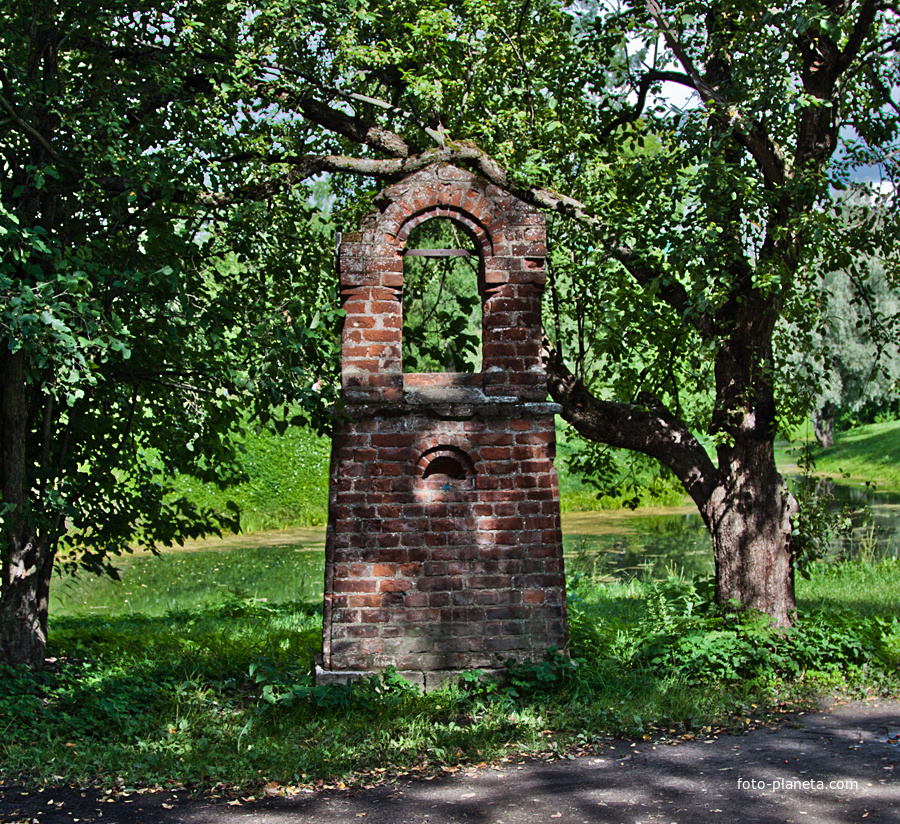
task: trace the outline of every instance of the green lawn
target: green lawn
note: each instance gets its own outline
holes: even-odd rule
[[[859,481],[872,481],[881,489],[900,489],[900,420],[863,426],[836,435],[835,444],[827,449],[813,451],[817,472],[835,476],[847,475]]]
[[[0,784],[133,786],[182,784],[197,789],[259,791],[268,781],[280,785],[377,780],[391,774],[421,775],[468,764],[588,748],[613,736],[690,738],[772,722],[826,693],[898,695],[900,650],[900,562],[844,562],[816,570],[811,581],[798,583],[802,614],[796,628],[785,636],[760,618],[741,619],[710,610],[708,586],[673,578],[662,582],[608,583],[577,575],[571,579],[569,609],[574,664],[552,655],[547,663],[514,668],[510,680],[499,684],[470,683],[423,695],[389,676],[358,687],[315,686],[310,675],[321,637],[321,604],[270,604],[240,599],[160,616],[74,617],[52,619],[50,652],[57,664],[43,672],[6,667],[0,671]]]

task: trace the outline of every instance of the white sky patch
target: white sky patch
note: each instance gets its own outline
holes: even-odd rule
[[[662,84],[660,93],[655,94],[648,94],[648,104],[653,100],[659,100],[668,104],[674,109],[683,111],[696,108],[702,104],[699,95],[691,88],[683,84],[665,80]],[[665,47],[661,40],[655,43],[648,43],[640,38],[632,37],[627,40],[626,50],[629,56],[644,53],[643,69],[648,70],[653,68],[654,59],[656,55],[662,53]],[[629,104],[634,105],[637,101],[637,93],[631,92],[628,96]],[[676,72],[679,67],[672,67]]]

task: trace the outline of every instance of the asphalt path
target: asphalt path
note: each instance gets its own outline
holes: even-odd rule
[[[174,792],[103,793],[54,787],[30,794],[10,787],[0,788],[0,823],[5,824],[344,824],[672,824],[795,824],[845,824],[849,822],[900,822],[900,700],[848,703],[793,717],[776,729],[760,728],[743,734],[677,743],[610,741],[584,756],[474,769],[428,780],[402,780],[362,790],[304,790],[293,795],[228,799]]]

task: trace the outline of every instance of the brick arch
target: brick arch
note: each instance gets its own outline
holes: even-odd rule
[[[343,236],[339,253],[342,302],[346,313],[342,346],[342,383],[345,399],[399,402],[415,380],[404,376],[402,366],[402,321],[403,253],[410,232],[429,219],[443,218],[453,220],[473,237],[480,256],[478,287],[483,307],[482,342],[482,368],[476,382],[487,396],[540,399],[546,396],[545,381],[540,355],[541,333],[541,295],[545,282],[546,232],[542,213],[469,172],[444,164],[435,164],[386,188],[377,202],[379,209],[363,221],[360,231]]]
[[[399,228],[396,238],[400,253],[405,249],[406,241],[414,229],[430,220],[439,219],[451,220],[460,226],[480,251],[481,259],[493,257],[493,243],[487,229],[482,223],[466,212],[459,209],[441,206],[436,206],[409,217]]]
[[[474,479],[477,474],[476,464],[469,452],[469,444],[464,441],[458,443],[450,442],[442,442],[431,446],[421,453],[415,465],[415,477],[422,479],[429,477],[429,469],[433,467],[436,461],[449,458],[457,462],[462,472],[462,479]]]

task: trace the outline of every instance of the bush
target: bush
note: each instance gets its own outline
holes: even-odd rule
[[[574,643],[578,645],[580,654],[607,655],[632,668],[643,667],[681,679],[690,684],[731,683],[750,680],[795,678],[807,671],[840,672],[874,661],[890,667],[892,660],[890,649],[891,625],[883,619],[867,619],[849,610],[815,609],[799,615],[793,627],[786,629],[775,626],[766,614],[714,605],[711,579],[682,580],[672,576],[666,581],[648,585],[645,602],[646,614],[630,629],[603,634],[596,629],[577,594],[570,600]]]

